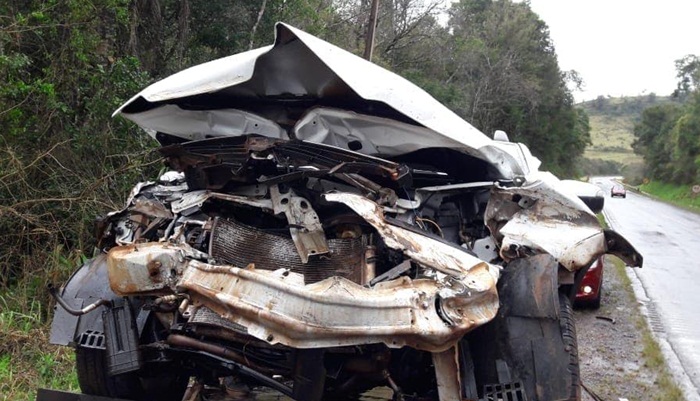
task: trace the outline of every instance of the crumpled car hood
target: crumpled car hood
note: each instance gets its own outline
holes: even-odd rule
[[[492,140],[406,79],[313,36],[283,23],[277,23],[275,44],[195,66],[152,84],[120,107],[115,113],[135,122],[155,138],[157,132],[190,140],[236,135],[253,132],[267,136],[286,138],[288,133],[282,127],[290,118],[283,112],[291,103],[321,105],[320,109],[309,107],[311,116],[295,116],[293,131],[295,138],[335,145],[359,140],[362,145],[360,153],[392,156],[431,147],[452,148],[490,162],[504,179],[525,175],[539,168],[540,163],[524,145]],[[355,138],[358,132],[364,132],[363,138]]]

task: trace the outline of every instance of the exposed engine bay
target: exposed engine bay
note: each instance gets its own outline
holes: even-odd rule
[[[190,376],[197,378],[187,391],[200,391],[237,385],[263,385],[299,400],[346,399],[377,386],[389,386],[396,399],[488,399],[490,385],[509,380],[533,400],[570,399],[571,376],[548,387],[529,376],[524,360],[541,368],[543,361],[554,360],[546,369],[566,370],[572,353],[559,329],[562,313],[585,269],[602,253],[615,253],[631,265],[641,265],[642,257],[619,235],[602,229],[592,211],[576,196],[559,189],[556,177],[537,171],[539,163],[523,145],[492,141],[476,131],[469,140],[457,138],[455,125],[439,130],[446,119],[468,130],[477,130],[432,103],[435,113],[425,120],[410,102],[371,99],[334,67],[323,51],[329,45],[281,23],[276,46],[237,55],[249,78],[220,88],[181,88],[158,91],[169,78],[148,88],[117,111],[140,125],[159,141],[167,170],[157,181],[137,184],[123,208],[99,220],[97,234],[101,254],[80,269],[56,297],[61,306],[54,320],[51,342],[76,346],[78,367],[106,366],[104,376],[79,375],[81,387],[97,395],[153,397],[144,383],[150,378],[181,396]],[[259,88],[262,82],[293,87],[289,82],[269,79],[261,65],[298,64],[306,51],[324,61],[316,68],[339,74],[321,85],[314,101],[275,95]],[[128,376],[140,390],[121,393],[101,384]],[[328,82],[349,92],[344,108],[331,96]],[[509,349],[531,335],[523,326],[545,339]],[[471,332],[496,320],[501,323],[489,325],[498,335]],[[253,89],[260,90],[255,101],[248,95]]]

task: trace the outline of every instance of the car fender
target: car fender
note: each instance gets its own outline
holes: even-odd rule
[[[101,299],[111,301],[121,298],[112,291],[109,284],[106,257],[105,253],[100,255],[88,261],[77,270],[59,292],[62,299],[74,309],[79,309]],[[73,345],[80,335],[89,331],[99,333],[103,332],[102,312],[108,307],[104,305],[80,316],[70,315],[62,306],[56,305],[54,309],[54,316],[51,327],[50,343],[58,345]]]

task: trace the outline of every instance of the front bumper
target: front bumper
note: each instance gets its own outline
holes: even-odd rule
[[[246,328],[249,335],[273,344],[279,343],[296,348],[314,348],[379,343],[392,347],[408,346],[433,352],[447,350],[467,332],[491,320],[499,308],[496,287],[498,273],[494,267],[483,262],[471,268],[461,281],[449,276],[413,280],[405,276],[369,287],[338,277],[332,277],[313,284],[304,284],[303,276],[283,268],[274,271],[258,270],[251,265],[245,268],[205,263],[185,257],[181,246],[163,243],[149,243],[138,245],[112,248],[108,256],[109,275],[112,289],[120,295],[187,293],[194,305],[205,305],[225,318]]]

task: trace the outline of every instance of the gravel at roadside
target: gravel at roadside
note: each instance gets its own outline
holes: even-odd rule
[[[644,336],[646,324],[626,278],[620,277],[620,273],[613,263],[613,257],[606,257],[603,297],[600,310],[578,309],[575,312],[582,383],[602,400],[611,401],[627,400],[631,401],[664,400],[682,401],[678,394],[673,391],[673,384],[666,383],[668,376],[663,373],[664,366],[653,366],[650,362],[649,339]],[[595,401],[596,399],[584,391],[582,401]]]

